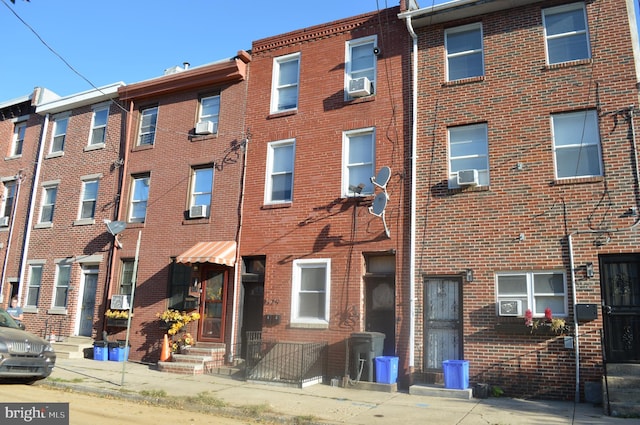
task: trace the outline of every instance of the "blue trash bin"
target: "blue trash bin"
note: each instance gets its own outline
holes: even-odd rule
[[[376,382],[379,383],[389,384],[393,384],[397,382],[398,372],[398,357],[388,356],[375,357]]]
[[[108,345],[106,341],[95,341],[93,345],[93,359],[96,360],[103,361],[107,361],[108,359]]]
[[[447,360],[443,362],[443,370],[444,374],[445,388],[450,389],[458,389],[463,390],[469,388],[469,362],[466,360]]]

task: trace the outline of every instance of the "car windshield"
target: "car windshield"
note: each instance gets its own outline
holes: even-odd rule
[[[13,318],[4,310],[0,308],[0,327],[3,327],[19,329],[20,328]]]

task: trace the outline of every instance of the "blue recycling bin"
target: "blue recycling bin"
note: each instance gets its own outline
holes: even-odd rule
[[[111,361],[122,362],[128,360],[129,347],[125,346],[124,342],[119,342],[115,343],[109,343],[108,350],[108,360]]]
[[[463,390],[469,388],[469,362],[466,360],[447,360],[443,362],[443,370],[444,374],[445,388],[450,389],[458,389]]]
[[[398,372],[398,357],[388,356],[375,357],[376,382],[386,384],[393,384],[397,382]]]
[[[108,359],[108,346],[107,342],[103,341],[95,341],[93,345],[93,359],[96,360],[103,361],[107,361]]]

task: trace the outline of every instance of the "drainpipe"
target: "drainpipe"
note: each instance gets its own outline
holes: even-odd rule
[[[411,157],[411,184],[410,189],[411,193],[410,238],[410,291],[409,295],[410,301],[409,359],[409,367],[413,368],[415,364],[415,325],[416,321],[415,314],[415,276],[416,228],[416,187],[417,175],[416,171],[417,153],[417,106],[418,102],[417,98],[418,92],[417,86],[418,78],[418,37],[413,28],[410,15],[406,19],[407,29],[412,39],[412,125],[411,144],[412,148]]]
[[[576,306],[577,302],[576,285],[574,260],[572,238],[573,234],[569,234],[567,237],[568,244],[571,279],[572,300],[573,306],[574,334],[574,343],[575,365],[575,402],[580,403],[580,367],[579,344],[579,326],[577,318]]]

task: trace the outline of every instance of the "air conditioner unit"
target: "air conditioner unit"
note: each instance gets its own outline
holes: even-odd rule
[[[366,77],[361,77],[349,81],[348,92],[349,96],[354,97],[362,97],[371,95],[373,91],[372,82]]]
[[[471,169],[469,170],[461,170],[457,172],[457,184],[461,186],[468,185],[478,185],[478,171],[475,169]]]
[[[522,316],[522,300],[499,300],[499,316]]]
[[[189,213],[189,217],[192,218],[199,218],[206,217],[207,215],[207,206],[205,205],[195,205],[190,208]]]
[[[7,227],[9,223],[9,217],[7,216],[2,216],[4,217],[0,217],[0,227]]]
[[[110,309],[124,310],[130,308],[129,297],[129,295],[112,295],[110,306]]]
[[[217,124],[212,121],[201,121],[203,122],[198,122],[196,125],[195,132],[196,134],[203,135],[212,134],[217,132]]]

